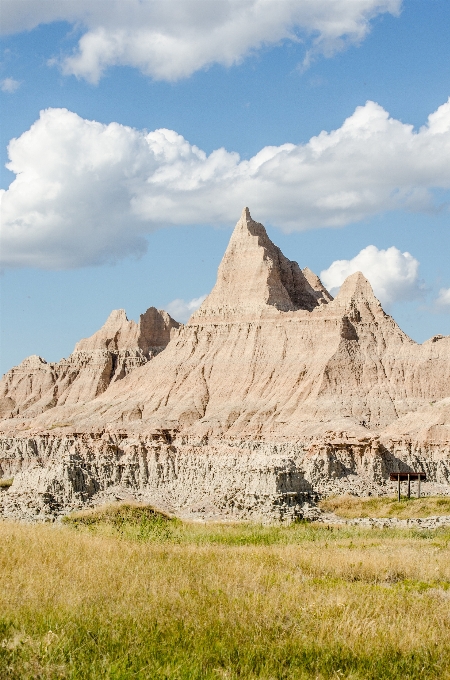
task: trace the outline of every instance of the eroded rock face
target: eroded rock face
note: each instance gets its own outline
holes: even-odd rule
[[[54,518],[89,505],[121,500],[147,502],[185,519],[221,520],[252,519],[260,521],[289,521],[304,517],[315,519],[314,505],[321,496],[339,493],[351,493],[357,495],[376,495],[394,493],[393,485],[388,481],[390,471],[408,469],[419,464],[431,481],[422,484],[422,493],[450,493],[450,468],[447,457],[436,452],[425,456],[402,452],[400,458],[388,450],[377,440],[337,439],[311,442],[308,448],[301,444],[288,443],[280,444],[259,441],[185,442],[168,431],[162,430],[149,436],[102,433],[73,435],[49,434],[0,439],[0,473],[5,477],[14,477],[14,485],[0,495],[0,508],[4,517],[30,520]]]
[[[55,363],[48,363],[43,359],[35,355],[27,358],[18,366],[10,370],[0,381],[0,418],[10,418],[16,416],[34,417],[59,405],[71,406],[88,402],[95,398],[106,390],[110,384],[122,379],[136,368],[143,365],[165,348],[169,342],[172,329],[179,328],[179,324],[164,311],[151,307],[140,318],[139,324],[128,320],[124,310],[113,311],[102,328],[89,338],[79,341],[70,357]]]
[[[295,456],[272,447],[249,446],[244,448],[224,445],[170,445],[163,432],[149,437],[127,437],[106,434],[100,436],[16,438],[2,441],[3,460],[9,459],[8,475],[15,474],[14,491],[2,496],[4,516],[15,518],[42,518],[80,508],[88,503],[129,498],[149,502],[185,518],[201,517],[207,519],[221,518],[238,519],[246,518],[284,520],[302,516],[301,506],[309,506],[317,496],[296,465]]]
[[[333,299],[322,285],[319,278],[309,270],[303,272],[297,263],[287,259],[269,238],[263,225],[254,221],[247,207],[236,225],[225,254],[219,267],[216,285],[198,310],[190,319],[189,325],[219,322],[238,322],[253,321],[265,317],[273,311],[287,312],[301,310],[311,310]]]
[[[80,340],[75,347],[74,353],[101,350],[106,350],[117,352],[133,349],[140,350],[145,357],[154,356],[168,345],[172,329],[179,328],[180,324],[173,319],[167,312],[151,307],[141,316],[138,323],[128,320],[124,309],[113,311],[101,329],[89,338]]]
[[[33,442],[42,464],[25,455],[7,498],[40,513],[50,504],[60,512],[76,503],[97,502],[115,492],[154,502],[185,516],[287,518],[302,515],[318,495],[348,491],[359,494],[390,492],[389,473],[394,470],[423,469],[429,475],[429,491],[450,492],[450,448],[448,400],[450,396],[450,337],[436,336],[421,346],[410,339],[383,310],[369,283],[360,272],[348,277],[334,301],[315,274],[286,259],[245,209],[239,220],[219,269],[216,286],[186,326],[170,329],[170,340],[163,352],[130,371],[120,368],[120,380],[111,379],[103,389],[92,379],[90,400],[66,396],[33,418],[30,405],[16,417],[2,421],[4,459],[16,460],[24,441]],[[144,357],[156,346],[143,340],[143,323],[138,329],[119,312],[95,335],[77,345],[78,352],[121,353],[134,342]],[[49,379],[46,366],[36,357],[32,363],[42,382]],[[113,440],[116,452],[113,457],[103,437]],[[155,321],[164,339],[164,319]],[[38,503],[30,489],[41,489]],[[13,398],[12,391],[4,393],[4,398]],[[94,371],[99,382],[103,373]]]

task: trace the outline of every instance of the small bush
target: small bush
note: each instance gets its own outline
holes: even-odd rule
[[[87,529],[98,533],[115,534],[125,538],[141,540],[149,540],[153,539],[166,540],[172,538],[171,525],[176,525],[178,521],[162,511],[156,509],[149,505],[134,503],[117,503],[97,507],[74,513],[63,518],[64,523],[78,529]]]
[[[7,478],[9,479],[4,478],[6,479],[0,479],[0,489],[2,489],[9,488],[13,483],[13,478]]]

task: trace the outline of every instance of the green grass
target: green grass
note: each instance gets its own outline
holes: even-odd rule
[[[63,518],[63,523],[77,530],[87,530],[91,532],[131,539],[140,540],[162,539],[170,540],[174,538],[176,529],[183,527],[181,522],[167,514],[148,505],[133,503],[115,503],[74,513]]]
[[[412,498],[402,497],[399,502],[396,496],[392,498],[378,497],[361,498],[347,495],[333,496],[323,500],[320,504],[321,509],[327,512],[332,512],[343,518],[369,517],[378,518],[391,518],[395,517],[400,519],[415,518],[424,518],[437,515],[450,515],[450,497],[432,497]]]
[[[125,538],[129,540],[167,542],[173,544],[207,545],[214,544],[233,546],[246,545],[272,545],[281,544],[288,545],[306,541],[317,541],[324,537],[332,541],[334,537],[333,528],[324,526],[316,526],[306,522],[293,523],[289,526],[270,526],[252,523],[207,523],[183,522],[147,505],[132,503],[117,503],[74,513],[63,518],[63,523],[79,532],[111,537]],[[355,531],[342,529],[338,536],[353,536]]]
[[[328,543],[367,536],[367,530],[343,525],[336,527],[302,521],[295,522],[289,525],[264,525],[251,522],[229,523],[207,523],[183,522],[147,505],[134,503],[114,503],[104,506],[74,513],[63,518],[63,523],[78,532],[99,536],[120,538],[145,542],[164,542],[172,544],[244,546],[297,545],[304,543],[324,542]],[[414,529],[406,530],[386,529],[383,535],[391,538],[407,536],[413,538],[428,535],[426,531]],[[442,535],[448,535],[445,530]]]
[[[91,679],[172,678],[179,680],[222,679],[384,679],[450,678],[450,531],[369,530],[352,527],[332,528],[301,523],[286,527],[249,524],[186,524],[144,506],[127,504],[81,513],[67,518],[63,525],[24,525],[0,521],[0,678],[50,678]]]

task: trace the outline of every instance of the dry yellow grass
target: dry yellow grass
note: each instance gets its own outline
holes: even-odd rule
[[[441,497],[403,498],[398,502],[397,497],[390,498],[380,497],[361,498],[347,495],[333,496],[323,500],[320,504],[321,509],[327,512],[332,512],[341,517],[350,519],[358,517],[389,518],[395,517],[400,519],[415,518],[424,518],[437,515],[450,515],[450,497]]]
[[[352,528],[335,529],[298,525],[291,528],[225,525],[195,525],[166,521],[166,533],[148,522],[146,531],[137,531],[130,519],[123,523],[111,521],[112,511],[109,520],[71,526],[0,524],[0,661],[0,678],[199,678],[353,678],[450,678],[450,531],[427,532],[364,531]],[[144,521],[138,511],[137,527]]]

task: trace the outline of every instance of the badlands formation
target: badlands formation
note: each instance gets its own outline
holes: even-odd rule
[[[123,310],[113,312],[102,329],[88,339],[80,341],[69,358],[53,365],[34,355],[6,374],[0,384],[0,477],[14,477],[13,485],[0,496],[3,516],[30,519],[52,518],[77,508],[116,499],[137,499],[189,518],[288,520],[314,514],[314,503],[324,494],[348,492],[360,495],[393,493],[388,474],[392,471],[424,470],[428,476],[425,493],[450,493],[450,337],[436,336],[421,345],[412,341],[384,311],[361,272],[348,277],[334,300],[314,273],[287,259],[245,208],[234,231],[219,269],[215,287],[186,325],[178,324],[166,313],[150,307],[137,324],[127,319]]]

